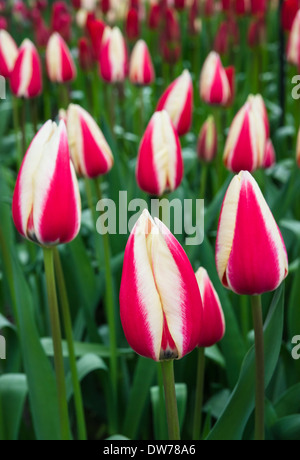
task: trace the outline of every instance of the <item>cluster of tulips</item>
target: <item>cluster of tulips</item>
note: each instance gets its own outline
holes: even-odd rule
[[[61,436],[66,439],[70,437],[60,327],[52,260],[57,256],[56,245],[69,243],[77,237],[81,226],[81,180],[85,182],[91,213],[95,218],[95,208],[90,197],[90,181],[94,180],[99,199],[103,198],[99,178],[109,173],[115,164],[112,146],[100,126],[100,119],[88,110],[73,102],[70,86],[77,79],[76,58],[82,71],[93,75],[93,79],[105,85],[122,85],[127,78],[133,86],[144,87],[155,83],[154,50],[141,37],[142,26],[157,32],[155,46],[169,65],[173,66],[180,59],[182,26],[178,17],[184,18],[190,36],[201,34],[201,17],[208,18],[220,12],[224,15],[212,43],[214,47],[205,58],[199,75],[195,75],[193,68],[185,68],[167,85],[155,103],[155,109],[143,132],[137,152],[135,174],[138,187],[151,197],[164,197],[178,189],[185,178],[182,140],[192,129],[196,86],[201,101],[211,109],[211,113],[200,129],[195,150],[203,171],[216,166],[219,174],[219,183],[223,186],[224,166],[233,176],[227,189],[220,212],[215,249],[216,268],[222,286],[241,296],[251,296],[254,319],[257,379],[256,402],[256,439],[264,439],[264,375],[263,323],[260,295],[276,290],[287,276],[289,268],[287,252],[281,232],[253,174],[258,170],[274,167],[276,159],[266,104],[261,94],[249,95],[243,106],[234,111],[236,96],[236,67],[223,65],[229,50],[240,40],[237,22],[241,16],[252,15],[247,37],[250,46],[257,47],[265,38],[268,2],[260,0],[184,1],[130,1],[126,2],[74,0],[71,6],[59,1],[52,5],[50,26],[42,16],[48,7],[47,1],[33,1],[30,8],[20,1],[15,2],[12,12],[16,22],[33,24],[35,44],[27,38],[18,46],[9,31],[9,23],[3,12],[0,35],[0,74],[9,81],[12,95],[16,98],[31,99],[45,93],[45,78],[56,84],[64,85],[68,92],[67,105],[59,100],[55,114],[59,123],[44,119],[26,151],[19,170],[12,201],[12,213],[15,227],[23,237],[43,248],[54,350],[54,355],[60,411]],[[124,255],[119,297],[120,317],[126,339],[135,353],[162,363],[169,433],[170,439],[180,439],[172,361],[182,358],[197,348],[203,359],[205,348],[213,346],[223,339],[226,327],[220,299],[205,267],[193,267],[183,247],[163,222],[145,210],[140,215],[128,239]],[[118,400],[118,362],[117,352],[109,235],[103,236],[106,289],[106,313],[109,330],[111,379],[116,405]],[[285,0],[282,15],[282,26],[289,34],[286,55],[288,62],[300,68],[300,6],[297,1]],[[202,395],[198,381],[195,408],[194,438],[199,439],[201,432]],[[221,119],[229,110],[234,115],[223,146],[224,132]],[[73,21],[81,34],[74,53],[71,46]],[[297,161],[300,168],[300,130],[296,148]],[[79,386],[76,365],[72,369],[73,384]],[[76,405],[78,413],[83,412],[81,396]],[[72,360],[72,334],[70,330],[69,355]],[[205,182],[200,186],[206,200]],[[0,1],[0,13],[7,8]],[[122,20],[124,35],[119,26]]]

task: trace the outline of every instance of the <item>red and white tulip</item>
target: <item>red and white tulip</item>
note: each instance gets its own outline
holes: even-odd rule
[[[287,58],[288,62],[297,66],[300,68],[300,8],[297,13],[293,22],[289,37],[288,45],[287,50]]]
[[[217,53],[213,51],[209,55],[204,63],[201,73],[200,80],[200,95],[203,101],[211,105],[229,106],[232,102],[234,93],[234,75],[233,68],[224,69],[220,57]]]
[[[164,224],[157,218],[153,220],[146,209],[137,222],[129,238],[125,251],[120,293],[120,312],[123,329],[128,342],[133,349],[139,354],[157,361],[175,359],[180,359],[195,348],[198,344],[202,326],[202,305],[200,293],[194,272],[186,254],[181,246]]]
[[[128,70],[128,54],[126,44],[123,36],[119,28],[115,26],[112,30],[107,26],[103,35],[99,61],[101,77],[106,81],[112,83],[123,82],[127,76]]]
[[[238,175],[234,177],[227,191],[223,204],[219,221],[216,245],[216,264],[219,277],[225,287],[241,295],[259,295],[266,292],[275,290],[288,275],[288,260],[285,245],[280,231],[275,221],[271,211],[264,198],[257,183],[248,171],[243,171]]]
[[[275,165],[276,161],[276,154],[273,143],[272,143],[271,139],[268,139],[266,145],[265,152],[264,156],[263,163],[262,167],[268,169],[266,168],[270,168]]]
[[[200,291],[203,308],[203,312],[202,327],[200,337],[198,344],[199,347],[210,347],[221,341],[225,333],[225,319],[219,297],[211,281],[207,272],[204,268],[200,267],[196,273],[196,277]]]
[[[135,45],[132,51],[130,61],[129,78],[132,83],[136,85],[148,85],[152,84],[155,79],[155,73],[150,53],[147,45],[144,40],[139,40]]]
[[[168,113],[179,136],[185,135],[190,129],[192,121],[193,103],[193,86],[191,76],[188,70],[184,70],[181,76],[171,83],[159,100],[156,110],[159,111],[166,110]]]
[[[9,78],[13,69],[19,53],[18,48],[14,40],[9,33],[5,30],[1,30],[0,33],[0,75],[5,78]]]
[[[173,191],[180,185],[183,175],[183,162],[180,141],[176,131],[167,112],[161,111],[154,114],[151,119],[141,142],[139,150],[136,171],[136,176],[139,187],[146,192],[150,194],[160,196],[167,191]]]
[[[70,104],[67,111],[66,120],[69,144],[71,157],[76,171],[78,175],[90,178],[94,178],[109,172],[113,165],[113,156],[110,148],[101,130],[93,118],[88,112],[78,105]]]
[[[18,56],[15,62],[15,64],[10,76],[11,91],[15,96],[20,97],[31,98],[39,95],[42,90],[42,74],[40,57],[36,48],[32,42],[28,39],[25,39],[20,47]]]
[[[217,156],[218,138],[217,131],[215,121],[213,116],[209,116],[208,118],[202,127],[199,135],[197,148],[198,158],[203,161],[207,163],[211,162]]]
[[[16,228],[22,236],[43,246],[50,246],[69,242],[76,237],[80,229],[81,211],[81,205],[77,178],[70,157],[67,134],[65,125],[62,120],[58,126],[49,119],[38,132],[34,138],[25,156],[18,176],[13,198],[13,218]]]
[[[51,35],[46,48],[46,63],[47,71],[49,79],[53,82],[61,83],[69,81],[73,81],[76,77],[77,73],[74,61],[70,51],[66,43],[59,33],[56,32]]]

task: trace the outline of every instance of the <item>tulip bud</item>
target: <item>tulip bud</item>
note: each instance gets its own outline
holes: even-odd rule
[[[236,14],[240,15],[244,15],[250,12],[250,0],[235,0],[235,10]]]
[[[101,130],[89,113],[78,105],[70,104],[67,111],[66,120],[69,144],[71,157],[76,171],[78,175],[90,178],[94,178],[109,172],[113,165],[113,156],[110,148]]]
[[[263,15],[266,13],[267,5],[267,0],[251,0],[250,5],[251,14],[256,15]]]
[[[54,2],[52,7],[51,26],[51,30],[60,34],[61,37],[67,42],[69,42],[71,38],[71,28],[72,18],[68,10],[66,3],[61,1]]]
[[[225,320],[219,297],[205,269],[201,267],[196,273],[196,277],[200,291],[202,301],[203,309],[202,327],[200,337],[198,344],[199,347],[210,347],[221,341],[225,333]]]
[[[14,95],[18,97],[32,98],[39,95],[42,90],[42,78],[40,57],[33,43],[29,39],[25,39],[21,45],[17,59],[10,77],[11,90]]]
[[[98,61],[102,44],[102,40],[104,32],[106,25],[103,21],[89,17],[88,18],[86,24],[87,30],[89,34],[92,44],[93,51],[94,57],[95,60]]]
[[[169,63],[174,65],[179,59],[181,54],[181,45],[180,41],[175,41],[171,42],[167,40],[166,35],[165,33],[162,33],[161,38],[161,42],[160,44],[162,56],[165,62]]]
[[[80,68],[84,71],[89,71],[93,69],[94,63],[93,56],[93,52],[91,47],[86,37],[83,37],[79,39],[78,44],[79,56],[78,56]]]
[[[126,22],[125,31],[126,29],[126,34],[129,40],[133,40],[137,39],[140,35],[139,17],[138,12],[135,8],[131,8],[128,12]]]
[[[127,340],[131,347],[139,354],[157,361],[181,358],[190,352],[197,346],[202,327],[202,304],[199,288],[191,265],[182,247],[162,222],[157,218],[153,220],[146,209],[137,222],[129,238],[125,251],[120,293],[120,312],[123,329]]]
[[[8,24],[6,18],[2,16],[0,16],[0,30],[6,30],[8,26]]]
[[[276,155],[274,147],[272,142],[271,139],[268,139],[266,145],[265,152],[264,156],[263,163],[262,167],[266,169],[270,168],[275,165],[276,161]]]
[[[190,129],[192,121],[193,101],[193,86],[191,76],[188,70],[184,70],[181,76],[180,76],[168,87],[159,100],[156,110],[159,111],[166,110],[168,113],[179,136],[185,135]]]
[[[64,122],[60,122],[59,127],[49,119],[38,132],[34,138],[24,158],[18,177],[14,193],[12,210],[14,223],[19,233],[28,239],[44,246],[50,246],[69,242],[77,236],[80,226],[81,211],[79,190],[75,172],[70,160],[66,128]]]
[[[128,55],[125,41],[119,28],[115,26],[112,30],[107,27],[104,32],[100,54],[99,64],[100,66],[100,76],[106,81],[112,83],[123,82],[127,76],[128,68]]]
[[[151,57],[149,50],[145,41],[139,40],[134,47],[131,55],[130,62],[129,78],[132,83],[136,85],[148,85],[152,84],[155,79],[155,73]]]
[[[180,185],[183,175],[183,163],[180,142],[176,131],[167,112],[164,111],[160,112],[156,112],[151,119],[141,142],[138,155],[136,174],[138,184],[141,189],[150,194],[160,196],[167,191],[173,191]]]
[[[247,102],[238,113],[234,119],[230,128],[224,151],[224,162],[226,167],[233,172],[239,172],[243,169],[251,172],[262,166],[265,152],[267,138],[266,133],[266,129],[262,114],[259,108],[261,103],[251,95]]]
[[[300,67],[300,8],[293,22],[289,38],[287,50],[287,59],[290,64],[293,64],[299,67]]]
[[[168,41],[175,41],[180,40],[180,35],[181,35],[180,31],[180,27],[177,16],[176,11],[171,8],[167,8],[165,17],[166,25],[166,30],[165,28],[166,36]]]
[[[243,170],[239,175],[234,177],[227,191],[223,204],[219,222],[216,246],[216,262],[219,278],[224,286],[241,295],[259,295],[265,292],[272,291],[278,287],[288,274],[288,262],[286,250],[281,233],[267,204],[256,182],[249,172]]]
[[[281,20],[282,26],[285,31],[290,31],[292,27],[293,22],[298,11],[300,7],[299,0],[285,0],[283,3],[282,7]]]
[[[212,161],[216,157],[217,153],[218,140],[217,135],[217,131],[215,121],[213,116],[210,116],[204,124],[201,130],[199,135],[197,151],[199,159],[203,161],[208,163]]]
[[[214,0],[204,0],[204,4],[203,7],[204,11],[203,12],[205,17],[210,17],[214,15],[215,9],[216,8]]]
[[[185,0],[174,0],[174,7],[178,10],[184,10],[185,8]]]
[[[266,37],[266,26],[265,19],[264,17],[260,17],[255,19],[250,23],[248,33],[248,44],[250,48],[253,48],[261,45],[265,43]]]
[[[231,102],[233,94],[232,88],[233,84],[233,80],[229,79],[219,56],[216,52],[211,52],[204,63],[200,78],[200,97],[208,104],[226,106]]]
[[[5,78],[9,78],[13,69],[19,53],[18,48],[15,42],[9,33],[5,30],[1,30],[0,33],[0,74]]]
[[[47,71],[49,79],[53,82],[61,83],[74,80],[77,74],[75,65],[69,49],[67,45],[63,39],[58,33],[54,33],[50,38],[47,45],[46,52],[46,61]]]
[[[297,138],[296,156],[297,163],[299,168],[300,168],[300,130],[299,130]]]
[[[152,4],[151,6],[150,4],[149,18],[148,23],[149,21],[149,28],[153,30],[157,29],[160,23],[161,17],[160,5],[158,4]]]
[[[110,8],[110,0],[101,0],[101,9],[103,13],[103,14],[107,14]]]

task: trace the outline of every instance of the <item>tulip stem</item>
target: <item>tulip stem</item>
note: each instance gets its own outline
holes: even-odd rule
[[[208,169],[208,165],[203,163],[201,164],[201,168],[200,187],[200,199],[205,199],[205,195],[207,183]]]
[[[21,100],[21,121],[22,139],[22,152],[24,158],[26,151],[26,101],[23,97]]]
[[[254,324],[255,338],[256,366],[256,400],[255,423],[255,440],[265,440],[264,419],[265,388],[265,377],[264,354],[264,347],[263,324],[262,309],[261,296],[252,296],[251,299],[253,319]]]
[[[16,159],[18,170],[21,166],[23,158],[22,153],[22,145],[19,132],[20,130],[20,123],[18,109],[18,100],[16,97],[12,96],[13,114],[13,119],[15,135],[16,139],[17,151],[17,153]]]
[[[116,327],[114,305],[114,293],[113,280],[111,268],[111,253],[110,248],[109,235],[103,227],[102,235],[104,252],[105,268],[106,292],[106,311],[109,328],[110,350],[110,362],[112,385],[115,396],[117,396],[117,350]],[[99,201],[103,200],[102,199],[102,194],[100,181],[97,179],[95,179],[95,184]]]
[[[59,410],[60,424],[62,440],[70,440],[70,434],[68,410],[63,359],[61,333],[60,320],[59,315],[55,279],[53,257],[53,250],[49,248],[43,248],[46,280],[48,299],[50,318],[53,342],[54,354],[54,360],[56,376]]]
[[[176,394],[175,387],[174,371],[174,367],[173,360],[168,361],[162,361],[161,364],[163,377],[165,398],[166,409],[167,417],[169,440],[180,440],[180,431],[178,413]]]
[[[201,436],[202,415],[203,397],[204,384],[205,364],[205,349],[206,348],[202,347],[198,349],[197,375],[196,392],[196,396],[194,413],[193,436],[193,440],[198,440]]]
[[[64,325],[68,348],[71,375],[74,393],[75,410],[76,414],[78,433],[79,440],[86,440],[87,436],[85,422],[84,410],[83,405],[81,389],[78,376],[75,352],[71,318],[68,298],[62,266],[58,250],[55,247],[54,252],[54,261],[58,287]]]

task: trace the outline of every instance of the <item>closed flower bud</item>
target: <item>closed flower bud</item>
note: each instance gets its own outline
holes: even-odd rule
[[[222,208],[219,223],[216,246],[216,262],[219,278],[224,286],[241,295],[259,295],[265,292],[272,291],[278,287],[288,274],[288,262],[286,250],[281,233],[267,204],[256,182],[249,172],[243,170],[239,175],[234,177],[227,191]]]
[[[233,80],[231,79],[233,75],[228,76],[221,62],[219,55],[215,52],[211,52],[204,63],[200,78],[200,95],[204,102],[211,105],[216,105],[227,106],[231,103],[233,95]]]
[[[126,36],[127,36],[129,40],[134,40],[138,38],[140,34],[139,16],[138,11],[137,9],[133,8],[131,8],[128,12],[126,20],[125,31],[126,29]]]
[[[270,168],[275,165],[276,161],[276,155],[274,147],[272,142],[271,139],[268,139],[266,145],[265,152],[264,156],[263,163],[262,167],[266,169]]]
[[[130,63],[129,78],[131,82],[136,85],[148,85],[152,84],[155,79],[155,73],[152,61],[149,50],[145,41],[139,40],[134,47],[131,54]]]
[[[57,1],[53,3],[52,9],[51,24],[51,28],[52,32],[58,32],[62,38],[67,42],[69,42],[71,38],[71,29],[72,17],[68,10],[66,3],[62,1]]]
[[[79,39],[78,44],[78,48],[79,54],[78,58],[80,67],[83,71],[88,71],[92,70],[94,65],[93,54],[92,48],[87,38],[83,37]]]
[[[293,22],[289,38],[287,49],[287,59],[290,64],[294,64],[300,68],[300,8]]]
[[[106,28],[106,24],[102,21],[97,19],[95,19],[90,16],[87,18],[86,27],[88,32],[91,40],[94,57],[95,60],[98,61],[102,44],[102,40],[105,28]]]
[[[256,18],[250,23],[248,33],[248,44],[250,48],[253,48],[261,45],[265,43],[266,39],[266,25],[264,16],[259,18]]]
[[[213,116],[210,116],[204,124],[200,132],[198,140],[198,144],[197,148],[198,158],[203,161],[208,163],[212,161],[216,157],[217,153],[217,146],[218,142],[216,124]]]
[[[21,45],[13,70],[10,77],[11,90],[14,95],[18,97],[32,98],[39,95],[42,90],[42,77],[40,57],[33,43],[29,39],[25,39]]]
[[[281,20],[282,26],[285,31],[290,31],[292,27],[293,22],[298,11],[300,7],[299,2],[299,0],[286,0],[283,2],[282,9]]]
[[[90,178],[94,178],[109,172],[113,165],[113,156],[110,148],[101,130],[89,113],[78,105],[70,104],[67,111],[66,120],[69,144],[71,157],[76,171],[78,175]]]
[[[158,103],[156,110],[159,111],[166,110],[168,113],[179,136],[185,135],[190,129],[192,121],[193,103],[193,86],[191,76],[188,70],[184,70],[181,76],[180,76],[173,82],[171,84],[163,94]]]
[[[78,184],[73,166],[70,159],[67,134],[64,122],[60,122],[59,127],[51,121],[47,121],[34,138],[24,158],[18,177],[13,198],[13,217],[16,228],[22,236],[43,246],[50,246],[68,242],[75,238],[80,228],[81,208]]]
[[[125,40],[119,28],[115,27],[111,29],[107,27],[104,32],[100,54],[99,65],[100,63],[100,76],[106,81],[112,83],[123,82],[127,76],[128,70],[128,55]]]
[[[61,83],[74,80],[77,74],[75,65],[69,49],[67,45],[63,39],[58,33],[54,33],[50,38],[47,45],[46,52],[46,61],[47,71],[49,79],[53,82]]]
[[[254,15],[263,15],[266,13],[267,5],[267,0],[251,0],[250,5],[251,13]]]
[[[202,326],[202,304],[199,288],[191,265],[182,247],[160,220],[151,218],[148,211],[144,211],[135,226],[129,238],[125,251],[120,293],[120,312],[123,329],[128,342],[138,354],[156,361],[182,358],[197,346]]]
[[[0,74],[5,78],[9,78],[13,69],[19,53],[18,48],[15,42],[8,32],[4,30],[0,30]]]
[[[160,196],[167,191],[173,191],[180,185],[183,175],[183,162],[180,142],[176,131],[167,112],[164,111],[160,112],[156,112],[151,119],[141,142],[138,155],[136,174],[138,184],[141,189],[150,194]]]
[[[203,309],[202,327],[198,345],[200,347],[210,347],[221,341],[225,333],[225,320],[219,297],[205,269],[201,267],[196,273],[196,277],[200,291],[202,301]]]
[[[161,16],[160,5],[155,3],[151,5],[150,4],[149,17],[149,21],[148,19],[149,24],[149,28],[153,30],[157,29],[159,25],[161,20]]]
[[[266,124],[264,123],[263,114],[261,110],[261,104],[260,100],[250,96],[245,104],[235,117],[230,128],[225,147],[224,156],[224,163],[227,168],[234,172],[240,172],[241,170],[254,171],[258,168],[262,167],[265,151],[267,138],[266,131]]]

